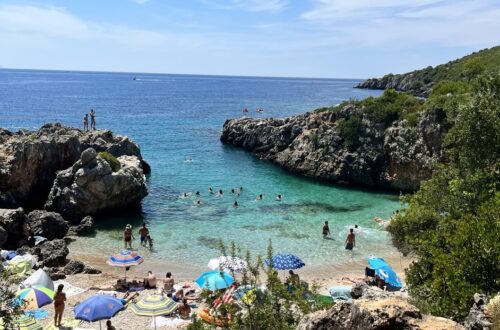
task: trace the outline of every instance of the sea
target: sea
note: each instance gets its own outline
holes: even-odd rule
[[[359,99],[380,95],[379,91],[352,88],[360,81],[355,79],[332,79],[253,77],[56,71],[13,70],[1,69],[0,74],[0,127],[15,131],[22,128],[35,129],[46,123],[55,122],[82,128],[84,114],[94,108],[97,129],[109,129],[115,134],[125,135],[140,145],[142,154],[153,169],[147,180],[149,194],[142,202],[142,210],[134,214],[122,214],[97,218],[97,235],[81,238],[70,244],[70,250],[93,255],[100,258],[116,253],[123,247],[122,234],[125,224],[131,224],[136,238],[141,223],[146,223],[154,240],[153,252],[134,241],[134,249],[153,264],[175,265],[179,268],[206,269],[209,259],[220,256],[220,240],[229,245],[233,241],[242,252],[265,256],[270,241],[275,253],[292,253],[301,258],[310,272],[354,262],[360,265],[370,253],[387,258],[397,255],[388,234],[373,221],[374,217],[388,218],[400,206],[398,194],[332,185],[294,175],[267,161],[261,160],[250,153],[234,147],[223,145],[220,141],[221,129],[226,119],[247,116],[258,118],[294,116],[321,107],[336,105],[347,99]],[[343,249],[347,233],[356,223],[359,227],[355,248],[352,253]],[[323,239],[321,231],[324,220],[330,221],[331,239]],[[225,192],[223,197],[208,192],[208,187]],[[244,187],[240,195],[232,194],[230,189]],[[282,202],[274,199],[279,193],[284,196]],[[255,108],[264,108],[264,113],[256,113]],[[263,200],[255,200],[259,194],[263,194]],[[182,198],[185,192],[192,194],[187,198]],[[232,207],[236,200],[239,208]],[[246,106],[248,113],[241,112]],[[195,197],[197,190],[201,196]]]

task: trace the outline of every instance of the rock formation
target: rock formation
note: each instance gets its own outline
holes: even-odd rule
[[[79,235],[87,235],[92,234],[95,230],[95,224],[93,218],[89,216],[86,216],[86,217],[82,219],[79,225],[73,228],[73,230],[74,234]]]
[[[92,148],[99,152],[107,151],[115,157],[126,156],[135,156],[142,162],[142,166],[147,172],[150,168],[142,159],[139,147],[126,137],[115,136],[108,130],[85,132],[75,128],[66,127],[59,124],[46,124],[36,131],[22,130],[14,133],[0,128],[0,207],[9,208],[15,208],[21,206],[27,209],[40,208],[44,204],[55,179],[57,171],[66,169],[74,164],[79,159],[81,154],[85,149]]]
[[[67,169],[58,172],[45,206],[47,210],[58,212],[66,219],[73,223],[79,223],[83,217],[125,208],[137,207],[142,199],[147,195],[147,190],[141,160],[135,156],[121,156],[117,158],[121,168],[115,173],[106,159],[100,157],[92,147],[83,151],[79,160],[72,166]]]
[[[17,247],[17,243],[21,240],[22,236],[22,226],[27,220],[26,214],[22,208],[18,208],[16,209],[0,209],[0,248],[9,248],[14,249]]]
[[[228,120],[224,124],[221,139],[223,143],[243,148],[254,153],[262,159],[269,160],[295,173],[316,179],[337,183],[347,183],[371,187],[393,189],[399,191],[415,191],[422,180],[427,179],[430,175],[433,162],[441,158],[441,141],[446,129],[438,121],[439,113],[436,111],[428,111],[421,116],[415,127],[408,127],[405,120],[397,121],[387,128],[382,124],[374,122],[359,109],[349,105],[336,111],[310,112],[302,115],[280,119],[254,119],[246,117]],[[361,119],[361,127],[357,143],[357,147],[353,150],[346,145],[340,133],[339,122],[358,115]]]
[[[31,231],[33,235],[41,236],[47,238],[48,240],[52,240],[57,238],[61,239],[65,237],[68,231],[69,227],[68,223],[65,221],[61,215],[55,212],[49,212],[42,210],[36,210],[28,213],[28,223],[31,228]]]

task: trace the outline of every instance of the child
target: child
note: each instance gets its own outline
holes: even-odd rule
[[[147,235],[146,240],[146,241],[149,245],[150,250],[152,251],[153,249],[153,242],[154,242],[150,235]]]

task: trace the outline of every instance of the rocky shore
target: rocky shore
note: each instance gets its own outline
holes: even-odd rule
[[[224,124],[220,140],[225,144],[239,147],[252,152],[262,159],[271,161],[292,172],[312,178],[339,184],[347,184],[409,192],[417,190],[421,181],[430,177],[432,164],[443,157],[441,149],[442,139],[447,129],[439,121],[439,111],[428,111],[419,115],[416,125],[410,127],[405,120],[397,120],[388,127],[372,120],[364,113],[362,108],[350,104],[335,110],[316,111],[282,119],[254,119],[246,117],[227,120]],[[360,118],[360,128],[356,136],[356,148],[348,147],[341,135],[340,124],[354,117]]]
[[[92,217],[100,214],[139,208],[141,200],[148,194],[145,174],[150,173],[150,167],[143,159],[138,145],[131,141],[126,137],[114,135],[108,130],[86,132],[57,124],[46,124],[36,131],[23,130],[15,132],[0,129],[0,249],[15,250],[21,255],[28,253],[37,257],[40,266],[45,268],[54,278],[60,278],[66,275],[80,272],[95,273],[99,271],[76,260],[69,261],[67,243],[72,239],[67,235],[88,235],[94,231],[94,221]]]

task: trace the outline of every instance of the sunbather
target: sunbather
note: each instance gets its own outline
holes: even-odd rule
[[[190,318],[191,311],[191,307],[187,303],[187,299],[184,298],[178,309],[179,316],[181,319],[185,319],[185,320]]]

